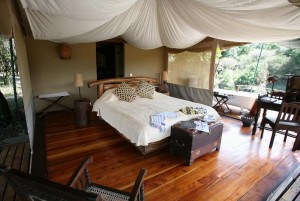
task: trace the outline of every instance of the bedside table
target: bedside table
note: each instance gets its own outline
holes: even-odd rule
[[[168,85],[166,84],[161,84],[157,87],[156,91],[160,93],[164,94],[168,96],[170,96],[170,91],[169,93]]]
[[[80,99],[76,99],[74,102],[74,106],[75,120],[75,124],[78,126],[87,126],[90,120],[90,99],[86,98],[82,98]]]

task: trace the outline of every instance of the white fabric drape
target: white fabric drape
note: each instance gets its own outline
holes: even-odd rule
[[[199,42],[208,36],[219,39],[231,41],[244,42],[272,42],[288,40],[300,38],[300,8],[291,4],[286,0],[216,0],[214,1],[208,0],[92,0],[21,0],[23,6],[25,10],[35,39],[39,39],[50,40],[59,42],[74,43],[96,42],[113,38],[119,36],[123,37],[129,43],[139,48],[146,49],[152,49],[162,46],[166,46],[172,48],[187,48]]]

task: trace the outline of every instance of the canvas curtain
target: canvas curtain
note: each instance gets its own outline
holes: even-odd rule
[[[84,0],[53,0],[49,1],[35,0],[20,0],[24,8],[28,19],[35,39],[49,40],[58,42],[77,43],[81,43],[101,41],[120,36],[128,42],[136,47],[144,49],[151,49],[163,46],[174,48],[187,48],[199,42],[208,36],[219,39],[241,42],[272,42],[296,39],[300,37],[300,8],[291,4],[286,0],[254,0],[250,1],[246,0],[217,0],[213,1],[209,0],[116,0]]]

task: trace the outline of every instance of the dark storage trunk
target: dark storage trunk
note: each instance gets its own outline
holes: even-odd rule
[[[170,152],[180,155],[186,160],[189,165],[191,165],[195,159],[215,149],[219,150],[220,148],[222,134],[223,128],[223,123],[215,123],[210,126],[210,134],[205,132],[194,130],[196,129],[189,129],[181,128],[180,124],[177,124],[171,127],[170,148]]]

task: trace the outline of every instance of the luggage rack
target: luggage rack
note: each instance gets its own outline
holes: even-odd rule
[[[60,103],[65,97],[69,97],[71,95],[67,92],[61,92],[57,93],[45,94],[37,96],[38,99],[45,101],[49,103],[49,105],[43,109],[43,110],[39,112],[39,114],[38,118],[40,118],[46,114],[52,107],[57,106],[69,112],[72,112],[71,108],[67,107],[68,106],[63,105]],[[56,100],[53,100],[54,99]]]
[[[215,92],[214,92],[213,96],[214,96],[217,102],[216,103],[213,107],[213,109],[214,107],[217,111],[220,107],[226,115],[226,113],[231,113],[231,109],[228,107],[227,102],[229,100],[229,96],[233,96],[231,95],[223,93]],[[224,104],[225,108],[222,107]]]

